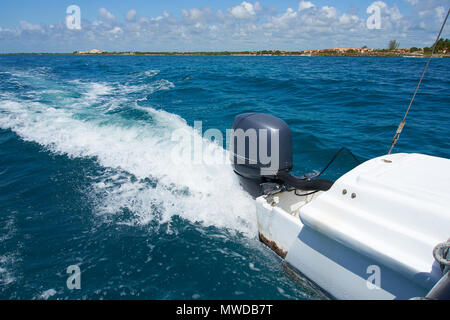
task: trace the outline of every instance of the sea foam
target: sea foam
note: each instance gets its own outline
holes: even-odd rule
[[[120,213],[125,209],[133,213],[130,224],[144,224],[157,219],[162,222],[168,222],[176,215],[193,222],[198,222],[206,226],[213,226],[241,232],[252,237],[256,235],[255,211],[254,202],[241,188],[230,165],[219,160],[215,162],[220,164],[196,164],[189,162],[175,165],[171,160],[171,152],[178,142],[172,141],[171,137],[173,130],[182,129],[193,138],[200,134],[187,125],[185,120],[174,114],[148,107],[144,108],[152,118],[152,122],[138,121],[132,122],[123,120],[98,110],[96,115],[83,120],[78,116],[79,110],[89,112],[93,104],[106,103],[112,99],[129,99],[127,103],[130,108],[139,108],[135,101],[128,98],[126,88],[98,83],[83,83],[85,94],[62,106],[44,104],[35,100],[31,101],[12,97],[0,101],[0,128],[12,130],[24,140],[38,143],[48,151],[73,157],[94,158],[100,166],[108,169],[103,176],[96,177],[91,185],[95,195],[96,213],[103,215],[112,215]],[[204,149],[208,151],[207,157],[227,158],[226,151],[213,143],[203,140]],[[174,85],[166,80],[160,80],[152,85],[152,91],[168,90]],[[65,90],[74,90],[74,82]]]

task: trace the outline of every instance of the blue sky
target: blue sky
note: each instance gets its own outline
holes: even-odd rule
[[[204,51],[270,49],[297,50],[312,48],[347,47],[385,47],[390,39],[397,39],[403,47],[431,45],[450,4],[450,0],[410,0],[382,1],[350,0],[346,1],[320,0],[298,0],[258,1],[224,0],[220,1],[194,0],[145,1],[131,0],[124,1],[86,0],[17,0],[0,2],[0,52],[69,52],[94,48],[119,51],[131,50],[148,51]],[[70,5],[78,5],[81,10],[81,30],[69,30],[66,25],[66,8]],[[366,11],[370,5],[380,8],[380,29],[369,29],[366,22],[370,15]],[[449,26],[443,36],[450,37]]]

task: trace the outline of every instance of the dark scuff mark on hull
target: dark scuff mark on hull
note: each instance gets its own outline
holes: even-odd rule
[[[260,233],[259,232],[259,237],[260,241],[267,245],[270,248],[283,259],[286,257],[287,253],[287,251],[285,251],[278,247],[278,245],[273,241],[269,240]]]
[[[331,300],[335,298],[322,289],[316,284],[297,269],[284,260],[282,266],[285,272],[297,282],[299,286],[305,290],[309,294],[313,297],[322,300]]]

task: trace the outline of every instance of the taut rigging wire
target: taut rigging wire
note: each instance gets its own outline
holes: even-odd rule
[[[439,40],[444,27],[448,18],[450,11],[450,9],[449,9],[442,25],[440,31],[434,44],[432,48],[432,52],[430,56],[429,57],[421,77],[413,95],[405,114],[402,121],[401,121],[393,138],[391,146],[388,153],[390,155],[395,145],[398,140],[401,133],[406,122],[406,118],[409,112],[416,95],[418,91],[425,74],[432,57],[435,51],[436,46]]]

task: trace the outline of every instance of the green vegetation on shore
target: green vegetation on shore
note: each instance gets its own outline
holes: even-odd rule
[[[417,57],[425,57],[431,55],[432,49],[428,47],[422,48],[415,47],[407,48],[399,48],[400,43],[395,40],[391,40],[386,49],[375,49],[364,46],[360,48],[342,48],[320,49],[314,49],[299,51],[271,50],[247,51],[220,51],[210,52],[206,51],[192,52],[141,52],[137,51],[119,52],[109,52],[97,50],[83,51],[78,51],[71,53],[11,53],[10,55],[18,54],[35,55],[125,55],[129,55],[144,56],[151,55],[155,56],[160,55],[183,56],[339,56],[362,57],[400,57],[404,56]],[[435,55],[442,57],[450,57],[450,40],[441,38],[436,44]]]
[[[431,48],[419,48],[415,47],[409,48],[399,48],[400,44],[397,40],[391,40],[388,45],[388,49],[373,49],[366,46],[359,48],[342,48],[320,49],[297,51],[273,50],[245,51],[227,51],[207,52],[203,51],[199,52],[105,52],[97,50],[85,51],[80,51],[74,52],[74,54],[117,55],[177,55],[181,56],[186,55],[190,55],[213,56],[217,55],[224,56],[350,56],[373,57],[392,57],[405,56],[418,57],[429,56],[431,53]],[[450,56],[450,39],[440,39],[437,43],[435,53],[438,56]]]

